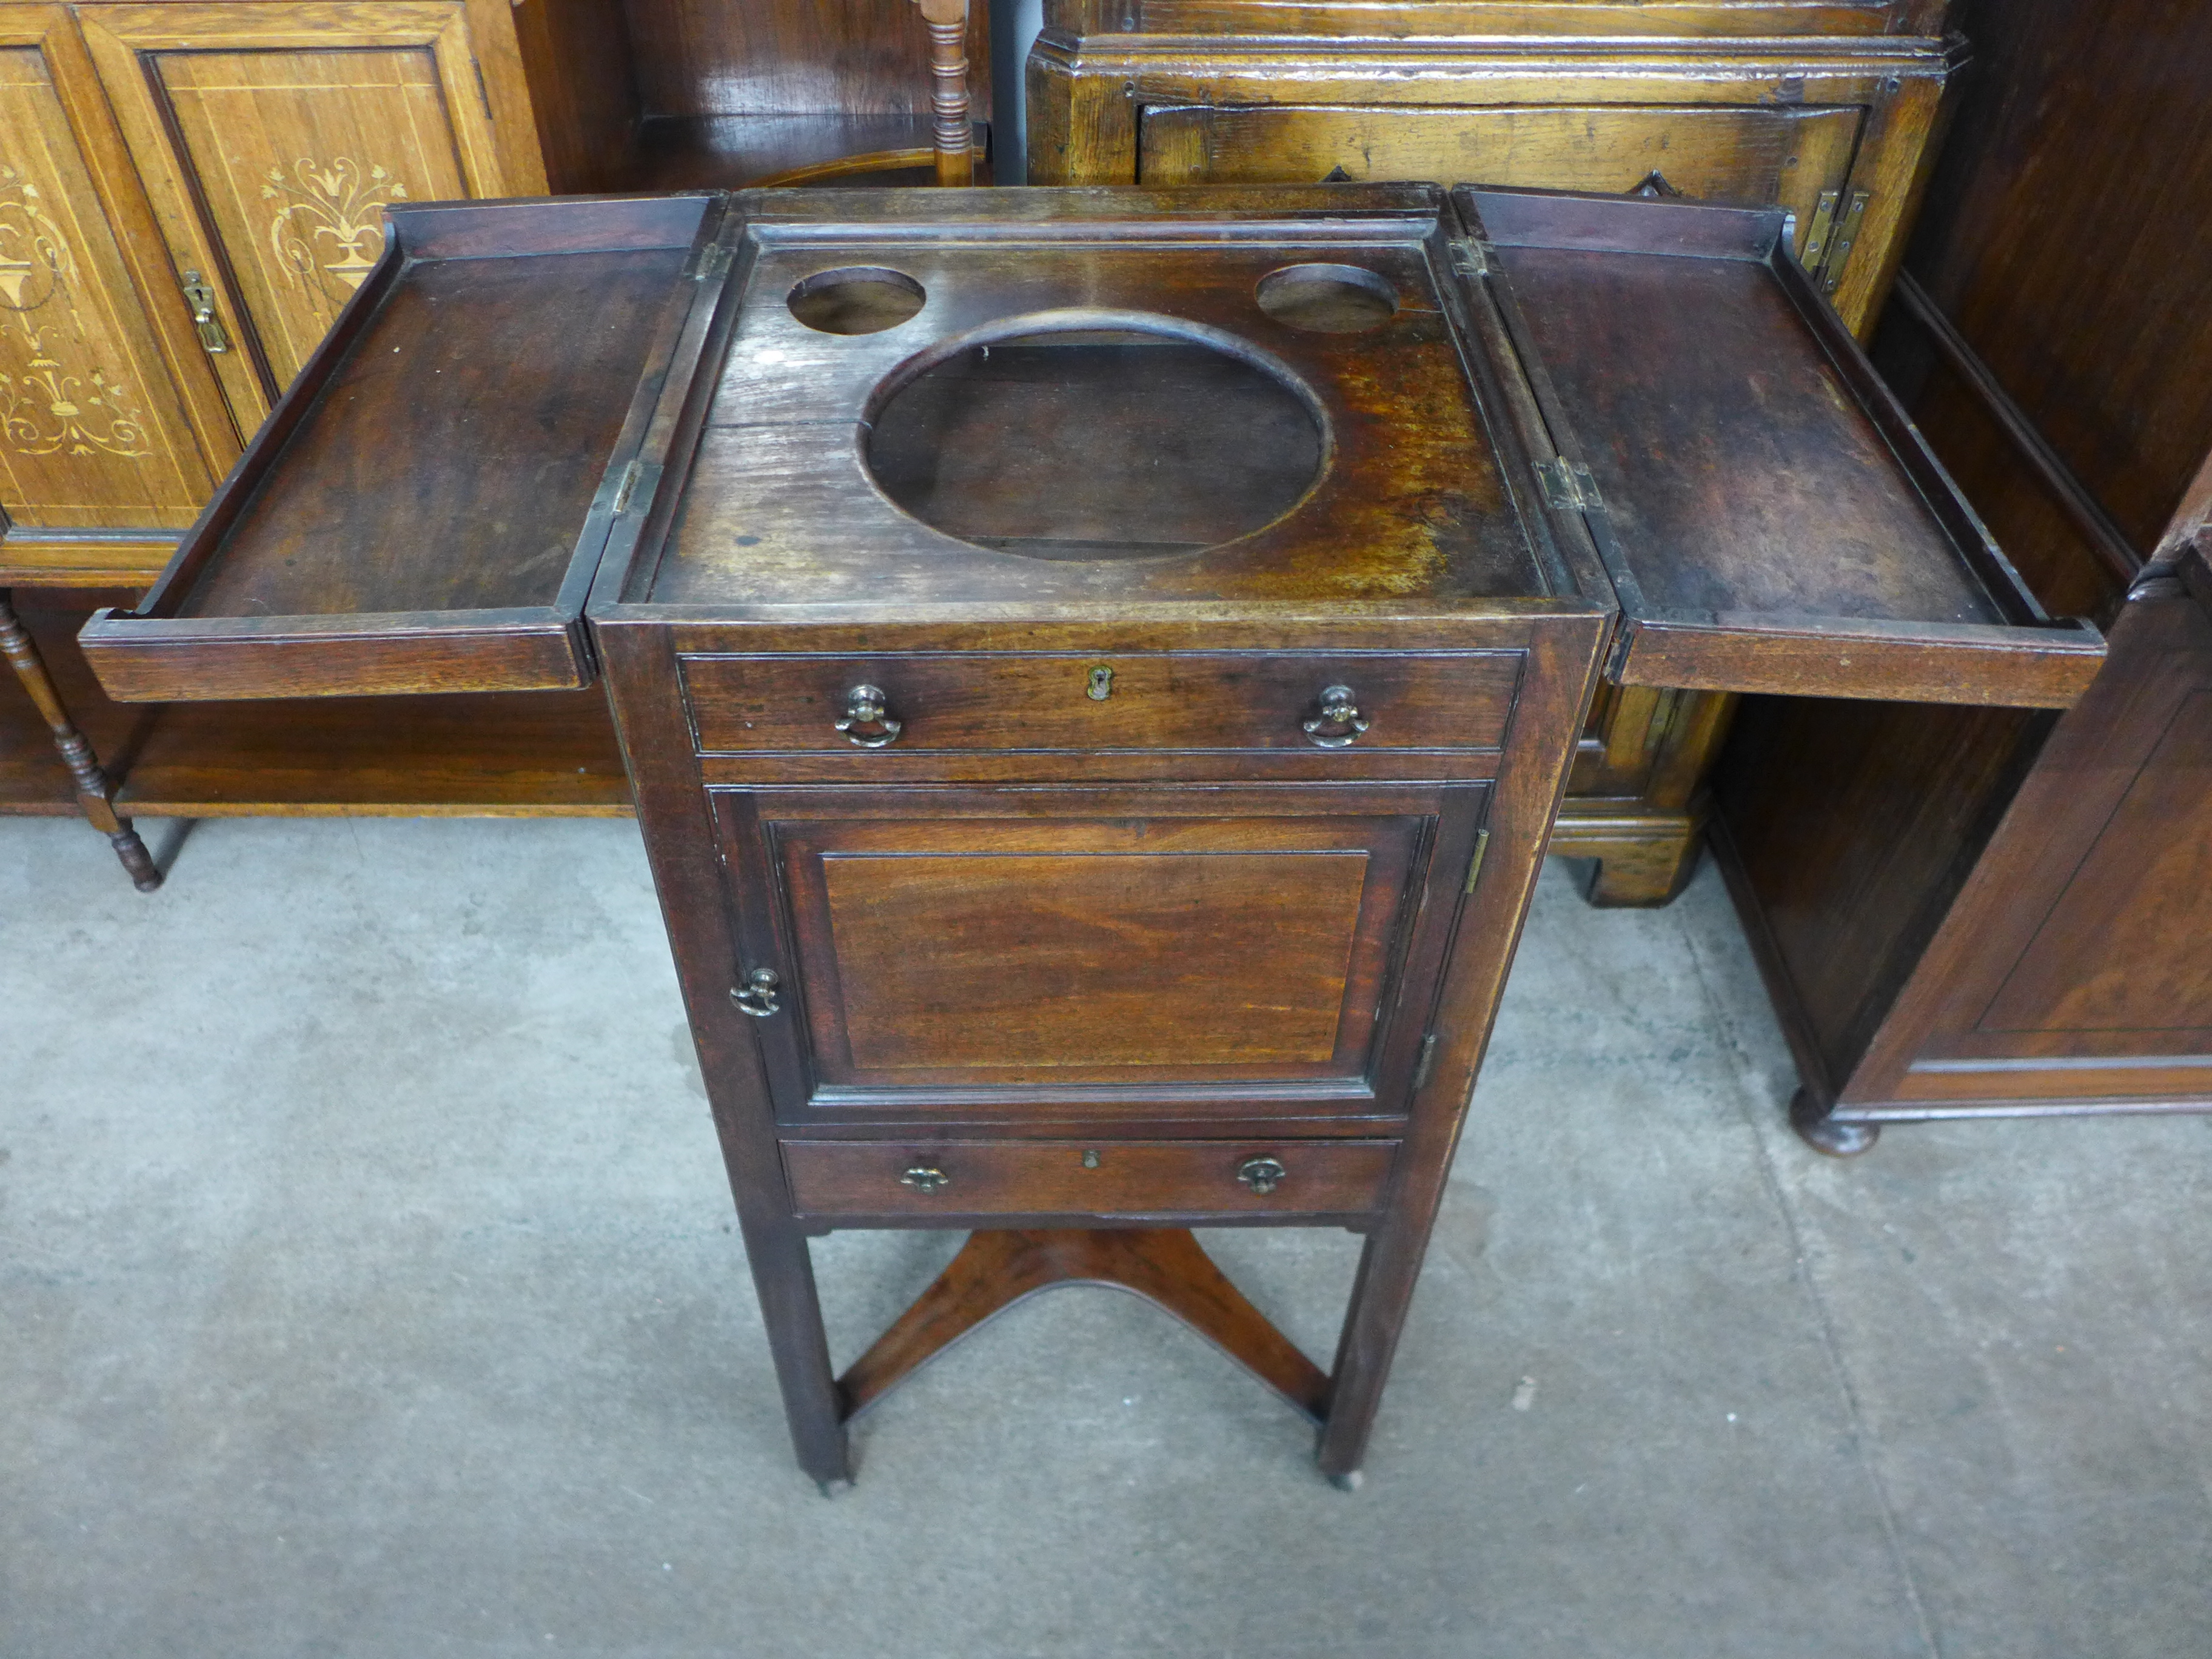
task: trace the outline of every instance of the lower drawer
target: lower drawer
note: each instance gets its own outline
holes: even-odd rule
[[[1130,1216],[1154,1214],[1364,1213],[1380,1206],[1396,1141],[1188,1141],[1151,1142],[995,1140],[954,1142],[786,1141],[782,1148],[795,1211],[811,1217],[1005,1214]]]

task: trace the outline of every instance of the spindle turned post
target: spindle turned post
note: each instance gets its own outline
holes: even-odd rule
[[[973,134],[970,122],[965,39],[968,27],[968,0],[918,0],[931,40],[932,102],[937,184],[942,186],[965,186],[974,183]]]
[[[163,876],[129,819],[119,817],[113,807],[112,787],[89,744],[72,720],[33,641],[12,606],[12,594],[0,589],[0,649],[47,724],[56,747],[71,774],[80,809],[92,823],[108,836],[118,856],[138,890],[149,893],[162,885]]]

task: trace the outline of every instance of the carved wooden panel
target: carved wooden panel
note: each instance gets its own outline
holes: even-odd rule
[[[215,360],[242,428],[250,432],[301,365],[382,249],[381,211],[398,203],[515,193],[543,184],[500,157],[462,4],[399,2],[372,4],[97,6],[84,8],[87,34],[180,268],[200,270],[214,287],[232,348]]]
[[[1698,199],[1750,204],[1780,204],[1796,212],[1801,246],[1821,192],[1841,188],[1864,114],[1859,108],[1596,106],[1583,107],[1308,107],[1273,106],[1148,108],[1141,118],[1139,179],[1146,185],[1303,179],[1411,179],[1625,193],[1657,172],[1674,191]]]
[[[15,526],[76,528],[123,525],[174,528],[189,525],[214,481],[129,276],[121,245],[95,188],[94,164],[79,126],[82,97],[64,100],[71,66],[56,60],[55,29],[68,27],[58,8],[0,7],[0,501]]]

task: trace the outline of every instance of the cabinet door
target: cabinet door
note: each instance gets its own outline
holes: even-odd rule
[[[76,530],[125,526],[173,529],[188,525],[234,453],[213,387],[192,357],[180,312],[170,320],[179,336],[165,341],[138,295],[163,294],[167,272],[82,47],[62,7],[0,5],[0,498],[13,526]],[[186,394],[197,391],[207,430],[197,436]],[[198,383],[181,392],[172,370]]]
[[[1953,1111],[2039,1101],[2202,1102],[2212,1091],[2212,574],[2191,554],[2202,599],[2171,580],[2144,584],[2114,622],[2109,666],[2050,737],[1843,1102],[1912,1103]]]
[[[1674,191],[1705,201],[1787,206],[1796,216],[1800,252],[1822,193],[1841,190],[1864,112],[1856,106],[1790,108],[1686,106],[1304,107],[1283,106],[1149,107],[1141,117],[1139,181],[1146,185],[1282,181],[1415,179],[1515,187],[1626,192],[1657,172]]]
[[[1106,1121],[1314,1115],[1365,1121],[1403,1116],[1429,1009],[1401,988],[1431,985],[1456,913],[1486,787],[1372,788],[1347,801],[1304,791],[1069,791],[1049,808],[948,789],[900,795],[732,793],[717,802],[731,868],[739,872],[745,970],[775,973],[780,1005],[759,1021],[781,1119],[787,1123],[879,1121],[957,1109],[980,1119],[1050,1112]]]
[[[92,5],[80,9],[86,36],[179,271],[196,270],[210,287],[228,346],[210,349],[241,431],[252,433],[382,251],[381,213],[395,203],[542,192],[545,182],[531,134],[495,131],[466,4],[396,0],[392,3]]]

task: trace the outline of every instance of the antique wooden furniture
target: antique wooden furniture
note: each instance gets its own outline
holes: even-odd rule
[[[2063,705],[2095,673],[2096,630],[2048,620],[2020,587],[1787,247],[1784,212],[1417,185],[1221,191],[764,191],[398,210],[386,255],[144,605],[88,625],[86,654],[122,699],[544,692],[606,677],[801,1464],[828,1488],[850,1479],[847,1425],[915,1366],[1011,1302],[1053,1283],[1108,1281],[1151,1297],[1243,1362],[1317,1427],[1322,1469],[1354,1480],[1594,680],[1739,692],[1825,684],[1865,696]],[[1347,1226],[1367,1240],[1333,1367],[1301,1355],[1212,1267],[1188,1227]],[[824,1342],[806,1240],[851,1226],[972,1229],[945,1275],[840,1377]]]
[[[1716,840],[1796,1054],[1804,1085],[1792,1109],[1799,1130],[1825,1152],[1863,1151],[1886,1122],[1950,1116],[2212,1109],[2212,904],[2203,874],[2212,825],[2206,708],[2212,687],[2202,538],[2212,508],[2212,116],[2185,88],[2212,60],[2212,15],[2130,0],[2118,6],[2027,0],[1970,15],[1985,56],[1931,191],[1929,222],[1887,324],[1878,354],[1923,428],[2038,592],[2055,609],[2111,619],[2112,659],[2088,696],[2057,721],[2000,712],[1777,702],[1747,706],[1719,781]]]
[[[984,146],[970,119],[968,62],[988,94],[988,19],[963,0],[788,0],[779,5],[693,0],[363,0],[337,7],[257,0],[175,3],[0,7],[0,583],[56,590],[144,586],[380,254],[384,208],[411,200],[741,183],[933,167],[939,182],[968,183]],[[470,708],[359,705],[173,711],[152,718],[116,780],[134,811],[191,816],[246,811],[623,812],[629,799],[605,698],[593,691],[555,705],[489,699]],[[40,702],[0,692],[0,811],[49,811],[106,795],[22,750],[46,744],[54,683],[26,669]],[[60,703],[70,769],[97,765],[82,735],[110,711]],[[113,835],[108,807],[87,808]]]
[[[1386,6],[1349,0],[1045,0],[1045,26],[1028,61],[1030,181],[1157,185],[1400,179],[1613,191],[1643,190],[1737,204],[1779,203],[1796,214],[1798,252],[1855,330],[1872,321],[1894,270],[1934,153],[1939,106],[1962,52],[1943,38],[1943,0],[1777,0],[1772,3],[1613,3],[1609,0],[1440,0]],[[1692,869],[1706,805],[1705,782],[1734,711],[1727,696],[1645,685],[1600,695],[1554,836],[1554,851],[1595,860],[1587,891],[1600,904],[1652,904],[1670,899]]]

